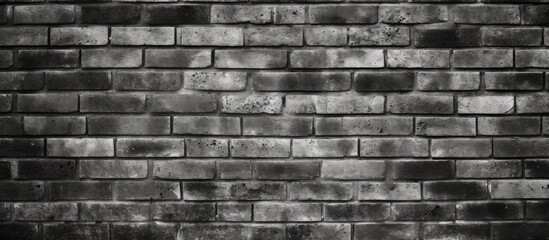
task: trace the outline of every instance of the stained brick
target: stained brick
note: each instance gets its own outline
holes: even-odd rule
[[[543,73],[531,72],[484,72],[484,79],[486,86],[486,90],[500,90],[504,91],[506,90],[510,91],[521,90],[539,90],[543,89],[544,84],[543,77]]]
[[[250,79],[253,83],[254,89],[258,91],[345,91],[350,89],[351,85],[351,78],[350,74],[346,73],[329,72],[317,73],[300,72],[296,73],[263,72],[262,72],[251,74]]]
[[[324,206],[324,217],[325,221],[333,222],[334,221],[378,221],[387,220],[390,216],[390,208],[389,204],[385,203],[325,203]]]
[[[309,22],[313,24],[362,24],[373,23],[377,22],[378,15],[377,12],[377,6],[371,5],[317,5],[309,7]]]
[[[169,161],[155,161],[153,166],[154,176],[158,178],[165,179],[213,179],[215,175],[215,161],[189,160],[171,160]]]
[[[320,221],[322,218],[322,205],[317,203],[275,203],[267,202],[265,203],[258,203],[254,204],[254,220],[259,222],[272,221],[278,222],[285,221],[292,221],[305,222]]]
[[[47,89],[50,90],[68,91],[77,90],[86,90],[90,91],[97,90],[108,90],[111,86],[111,76],[110,72],[104,71],[90,71],[76,72],[54,71],[49,71],[45,73],[45,78]]]
[[[258,179],[266,180],[288,180],[311,179],[315,179],[319,177],[320,173],[320,162],[316,161],[308,161],[290,162],[276,161],[274,162],[259,162],[255,164],[255,174]]]
[[[321,68],[380,68],[384,67],[384,54],[382,50],[369,50],[346,49],[324,49],[322,50],[293,50],[290,57],[291,67],[296,68],[316,69]]]
[[[202,46],[244,46],[244,37],[242,28],[234,27],[180,27],[176,29],[177,33],[177,45]]]
[[[286,199],[286,192],[285,185],[281,183],[271,182],[188,182],[182,184],[183,192],[183,199],[190,200],[282,200]]]
[[[154,25],[168,25],[191,24],[202,24],[209,23],[210,7],[207,5],[173,5],[159,4],[157,5],[152,5],[146,6],[146,14],[144,17],[144,21],[149,24]]]
[[[427,157],[429,154],[429,145],[427,139],[413,138],[364,138],[360,140],[360,156],[363,157]]]
[[[343,96],[320,96],[298,95],[289,95],[285,97],[286,105],[285,111],[290,113],[299,114],[376,114],[383,113],[384,107],[385,97],[381,96],[351,96],[347,97]]]
[[[123,4],[121,5],[85,5],[81,6],[81,22],[85,24],[135,24],[139,22],[141,17],[141,7],[138,5]]]
[[[143,178],[147,177],[148,166],[146,161],[122,160],[81,160],[79,168],[80,176],[82,178],[105,179],[109,179],[113,178],[117,179],[130,178]]]
[[[37,5],[19,6],[15,6],[13,12],[14,17],[13,19],[14,23],[19,24],[60,24],[73,23],[75,19],[75,5],[52,5]]]
[[[327,135],[329,136],[334,135],[410,135],[413,131],[413,118],[407,117],[332,117],[328,118],[315,118],[315,129],[316,135]]]
[[[215,96],[211,95],[185,94],[173,94],[165,95],[157,94],[155,95],[148,95],[147,100],[147,105],[150,111],[154,112],[167,113],[188,113],[211,112],[215,111],[217,108],[217,100]]]
[[[164,139],[142,138],[117,138],[117,150],[116,155],[122,157],[181,157],[185,156],[185,145],[183,139]]]

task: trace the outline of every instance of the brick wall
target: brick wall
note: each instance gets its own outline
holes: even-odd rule
[[[437,239],[498,240],[549,240],[549,132],[549,98],[546,72],[549,64],[549,0],[182,0],[3,0],[0,7],[0,240],[153,240],[226,240],[302,239],[307,240],[433,240]]]

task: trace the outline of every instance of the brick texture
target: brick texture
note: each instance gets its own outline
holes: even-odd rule
[[[549,0],[2,0],[0,6],[0,240],[283,240],[549,240],[549,28]]]

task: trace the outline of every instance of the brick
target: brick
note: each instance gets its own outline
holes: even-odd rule
[[[505,5],[491,6],[483,5],[485,6],[457,6],[453,8],[454,20],[456,23],[479,24],[520,24],[520,6]]]
[[[377,221],[388,220],[390,216],[390,205],[386,203],[325,203],[324,206],[324,220],[329,222],[338,221]]]
[[[178,94],[162,95],[159,94],[155,95],[149,95],[147,98],[147,104],[150,112],[181,113],[189,113],[210,112],[214,112],[217,108],[217,98],[213,95],[184,94]]]
[[[514,109],[514,96],[472,96],[470,97],[458,97],[458,110],[457,108],[459,114],[508,114],[513,113]]]
[[[455,219],[456,207],[454,203],[394,203],[392,206],[392,212],[395,220],[400,221],[450,221]]]
[[[410,31],[408,28],[396,27],[350,27],[349,30],[349,45],[352,46],[406,46],[410,44]]]
[[[413,90],[414,80],[414,72],[355,72],[354,78],[356,91],[364,91],[368,92],[373,91],[409,91]]]
[[[0,75],[0,90],[5,91],[13,90],[24,91],[28,91],[39,90],[43,88],[44,84],[44,74],[40,72],[2,72]]]
[[[87,181],[85,182],[52,182],[48,183],[49,195],[48,195],[50,200],[112,200],[112,184],[108,182],[93,182]]]
[[[372,160],[368,161],[354,160],[324,160],[322,164],[321,174],[322,178],[327,179],[355,180],[372,179],[385,179],[386,171],[386,165],[384,161],[378,161]]]
[[[285,185],[281,183],[265,182],[188,182],[183,184],[183,199],[190,200],[282,200],[286,199],[286,192]]]
[[[142,138],[117,138],[117,150],[116,155],[120,157],[181,157],[185,156],[185,145],[183,139],[164,139]]]
[[[354,230],[356,239],[365,240],[412,240],[419,239],[419,225],[416,223],[382,223],[370,224],[361,223],[355,224],[355,228]]]
[[[48,45],[48,27],[3,27],[0,31],[0,46],[31,46]]]
[[[506,220],[511,219],[522,219],[524,215],[523,211],[524,207],[520,201],[508,201],[506,202],[497,201],[493,202],[463,202],[457,203],[456,209],[457,209],[457,219],[476,220],[487,220],[504,219]]]
[[[3,6],[1,7],[0,8],[0,23],[6,23],[8,19],[8,16],[7,9],[10,9]]]
[[[9,223],[5,224],[0,224],[0,237],[3,239],[8,239],[29,240],[34,240],[38,239],[39,235],[38,230],[38,224],[26,223]]]
[[[202,24],[209,23],[210,9],[209,5],[173,5],[160,4],[156,5],[152,5],[146,6],[146,14],[144,18],[145,22],[152,25],[169,25],[192,24]]]
[[[286,235],[286,229],[284,225],[272,224],[263,224],[259,225],[255,224],[231,224],[220,223],[216,224],[182,224],[178,232],[178,236],[180,236],[184,239],[200,238],[205,239],[222,239],[226,238],[231,239],[241,239],[245,240],[260,239],[269,240],[284,239]]]
[[[59,46],[75,46],[73,45],[81,46],[102,45],[106,45],[109,40],[107,27],[58,27],[50,29],[50,45]]]
[[[81,203],[80,214],[80,219],[83,221],[144,221],[149,219],[149,205],[140,203]]]
[[[25,134],[30,135],[82,135],[86,133],[86,121],[85,117],[24,117],[24,130]]]
[[[413,131],[413,118],[407,117],[332,117],[328,118],[315,118],[315,127],[316,135],[410,135]]]
[[[313,24],[362,24],[373,23],[377,22],[378,15],[377,12],[377,7],[372,5],[315,5],[309,7],[309,22]]]
[[[448,50],[417,50],[387,50],[387,66],[390,68],[449,68],[450,64],[450,54]]]
[[[78,220],[78,207],[76,203],[16,203],[13,205],[14,209],[14,219],[20,221],[74,221]]]
[[[216,68],[239,68],[262,69],[268,69],[285,68],[287,65],[287,50],[215,50],[215,60],[214,58]]]
[[[277,161],[275,162],[259,162],[255,164],[255,174],[258,179],[265,180],[288,180],[311,179],[315,179],[319,177],[320,173],[320,162],[316,161],[301,161],[299,162]]]
[[[541,46],[542,42],[543,34],[542,29],[538,28],[487,28],[482,30],[483,38],[483,44],[486,46]]]
[[[364,182],[359,185],[358,196],[358,200],[421,200],[421,187],[419,183],[405,182]]]
[[[515,50],[515,68],[545,68],[549,66],[549,60],[546,59],[549,55],[549,51],[542,49],[537,50]]]
[[[273,222],[295,221],[304,222],[321,221],[322,217],[322,205],[317,203],[289,203],[265,202],[263,203],[258,203],[254,204],[254,220],[258,222],[264,222],[266,221]]]
[[[8,161],[4,161],[0,162],[0,179],[10,179],[12,174],[11,171],[11,163]]]
[[[26,6],[14,6],[13,15],[13,22],[17,24],[59,24],[74,23],[75,19],[75,5],[28,5]]]
[[[0,68],[8,68],[14,65],[14,60],[13,51],[11,50],[4,50],[0,51]]]
[[[75,72],[53,71],[49,71],[45,73],[45,79],[46,85],[48,90],[58,90],[62,91],[81,90],[107,90],[111,88],[111,76],[110,72],[104,71],[89,71]]]
[[[114,157],[114,139],[92,138],[48,138],[47,141],[47,152],[49,157]]]
[[[189,160],[174,160],[168,161],[162,160],[164,161],[155,161],[153,167],[154,175],[156,178],[167,179],[213,179],[215,175],[215,161]]]
[[[138,49],[124,48],[111,48],[107,49],[84,49],[81,51],[82,57],[81,64],[83,68],[131,68],[140,67],[142,64],[142,50]]]
[[[479,158],[490,157],[492,154],[492,143],[490,139],[432,139],[431,142],[431,156],[434,158]]]
[[[349,73],[329,72],[316,73],[302,72],[283,73],[277,72],[257,72],[250,75],[250,79],[253,83],[254,90],[259,91],[345,91],[350,89],[351,85],[351,76]]]
[[[130,113],[145,112],[145,95],[137,94],[86,94],[80,96],[80,104],[81,112],[94,113],[110,113],[117,112]]]
[[[251,179],[252,177],[252,163],[249,161],[221,161],[219,167],[219,175],[221,179]]]
[[[177,221],[214,221],[216,216],[216,212],[215,204],[209,203],[158,203],[151,205],[151,220]],[[154,238],[158,236],[156,236],[150,236]]]
[[[549,23],[549,6],[541,5],[530,5],[528,6],[524,6],[523,9],[523,21],[525,25],[548,25]]]
[[[241,135],[240,122],[240,118],[236,117],[232,117],[204,116],[174,116],[173,119],[173,134],[200,135]]]
[[[525,160],[524,163],[524,173],[525,177],[530,178],[543,178],[548,177],[547,174],[547,170],[549,170],[549,161],[547,160]]]
[[[174,200],[181,199],[181,193],[180,184],[176,182],[166,182],[154,181],[152,182],[118,182],[115,186],[114,190],[116,191],[118,201],[119,200]]]
[[[17,111],[20,112],[48,112],[65,113],[76,112],[78,109],[78,96],[71,94],[22,94],[17,96],[18,100]]]
[[[334,239],[338,240],[351,239],[351,224],[294,224],[290,225],[287,225],[288,233],[287,238],[294,240],[298,239],[309,240],[315,239],[320,240],[325,240]]]
[[[494,157],[499,158],[506,158],[529,157],[546,157],[549,153],[549,149],[545,148],[544,146],[549,143],[548,141],[549,139],[541,138],[536,139],[515,138],[511,139],[494,139]]]
[[[547,209],[549,206],[547,201],[527,201],[526,203],[525,214],[527,219],[547,219],[548,217],[547,213]]]
[[[456,68],[504,68],[513,67],[513,50],[497,49],[477,49],[473,50],[453,50],[453,66]]]
[[[33,157],[44,156],[44,139],[34,139],[26,138],[18,139],[0,138],[0,157]]]
[[[75,68],[79,66],[79,50],[18,50],[17,52],[18,66],[21,68]]]
[[[338,46],[347,44],[347,28],[335,27],[326,27],[321,27],[306,28],[304,33],[305,35],[305,40],[307,45],[316,46]]]
[[[380,16],[381,22],[385,23],[398,24],[409,24],[432,23],[444,22],[448,21],[448,11],[446,6],[432,5],[382,5],[380,8]]]
[[[459,178],[516,178],[522,176],[522,164],[520,160],[457,160],[456,163],[456,176]]]
[[[252,5],[244,5],[235,4],[231,5],[213,5],[211,8],[211,23],[241,23],[262,24],[266,24],[273,23],[274,8],[272,6]]]
[[[219,221],[224,221],[231,222],[233,221],[238,222],[247,221],[251,221],[252,217],[252,204],[244,203],[217,203],[217,213]]]
[[[486,223],[454,223],[446,224],[428,223],[424,225],[424,239],[427,240],[442,239],[449,238],[464,239],[487,240],[491,239],[490,230],[490,225]]]
[[[279,96],[274,96],[252,95],[247,96],[235,95],[227,95],[222,97],[222,107],[221,111],[224,113],[238,113],[257,114],[261,113],[274,114],[280,114],[282,110],[282,98]]]
[[[373,114],[383,113],[384,107],[385,97],[381,96],[320,96],[298,95],[288,95],[286,98],[286,112],[296,114]]]
[[[475,118],[467,118],[445,117],[416,117],[416,123],[415,134],[419,136],[476,136],[476,122]]]
[[[303,27],[253,27],[251,28],[244,28],[243,32],[244,36],[244,44],[247,46],[303,46]]]
[[[417,86],[420,91],[458,91],[479,90],[480,86],[480,74],[472,72],[419,72],[417,75]]]
[[[545,113],[549,112],[549,97],[546,96],[541,94],[534,94],[530,95],[525,95],[517,96],[516,99],[516,104],[517,110],[516,110],[518,114],[539,113]]]
[[[17,179],[74,179],[77,173],[76,164],[74,160],[61,160],[49,159],[47,160],[22,160],[15,162],[14,175],[13,177]]]
[[[170,135],[170,118],[162,116],[152,116],[148,117],[134,116],[129,117],[127,116],[90,116],[88,119],[88,134],[91,135]]]
[[[4,116],[0,117],[0,135],[12,136],[21,135],[23,134],[23,125],[21,119],[21,117],[15,117]],[[312,132],[312,127],[311,130]]]
[[[290,57],[291,67],[294,68],[309,68],[313,69],[322,68],[380,68],[384,67],[384,54],[382,50],[360,49],[323,49],[321,50],[293,50]]]
[[[453,96],[445,96],[441,95],[437,96],[409,95],[396,95],[394,96],[389,96],[387,103],[388,112],[396,114],[451,114],[454,112],[453,105]]]
[[[304,24],[306,20],[306,12],[308,8],[307,6],[294,5],[279,5],[281,6],[276,6],[274,10],[274,20],[275,24]]]
[[[520,238],[531,239],[541,239],[549,237],[549,224],[545,223],[537,222],[509,222],[505,223],[494,223],[492,226],[492,233],[493,239],[504,240],[508,240]]]
[[[4,94],[0,94],[0,112],[8,112],[12,110],[12,95]]]
[[[296,157],[339,157],[358,156],[358,144],[356,139],[294,139],[292,148],[293,156]]]
[[[111,34],[110,39],[112,45],[175,45],[175,29],[172,27],[111,27]]]
[[[236,27],[179,27],[176,29],[177,35],[177,45],[192,46],[244,46],[244,36],[242,28]]]
[[[139,22],[141,17],[141,7],[138,5],[123,4],[121,5],[81,5],[81,15],[80,19],[81,23],[86,24],[135,24]]]
[[[205,68],[211,66],[211,50],[177,49],[145,49],[145,66],[152,68]]]
[[[490,182],[491,191],[491,195],[493,199],[540,199],[547,198],[549,194],[546,189],[547,184],[549,184],[549,181],[545,180],[496,180]]]
[[[450,160],[396,160],[392,162],[392,175],[393,179],[404,180],[411,180],[434,179],[450,179],[455,177],[454,161]]]
[[[246,90],[247,78],[247,73],[243,72],[221,72],[199,71],[190,71],[184,73],[184,88],[193,90],[206,91],[242,91]]]
[[[108,179],[147,178],[148,166],[146,161],[122,160],[80,160],[79,163],[80,163],[79,172],[81,178],[104,179]]]
[[[314,200],[312,201],[321,200],[351,200],[353,196],[353,183],[327,182],[318,183],[314,182],[300,182],[298,183],[292,183],[288,185],[288,195],[289,200]]]
[[[478,125],[479,135],[540,135],[541,129],[541,125],[540,118],[536,117],[483,117],[478,119]]]
[[[428,182],[423,182],[423,199],[428,200],[462,200],[466,199],[471,200],[475,200],[486,199],[488,195],[488,190],[486,181],[479,181],[450,181]]]
[[[209,139],[204,138],[200,139],[186,139],[187,157],[229,157],[228,140],[224,139]]]
[[[544,82],[542,73],[532,72],[484,72],[484,78],[486,90],[503,90],[501,91],[510,90],[514,91],[519,90],[539,90],[543,89]]]
[[[360,156],[363,157],[424,157],[428,156],[428,152],[429,146],[427,139],[411,138],[365,138],[360,140]]]
[[[84,238],[92,240],[109,240],[109,226],[106,224],[73,224],[55,223],[50,224],[44,224],[43,228],[45,240],[64,239],[80,239]]]
[[[37,200],[41,200],[44,196],[44,183],[36,181],[27,181],[23,182],[0,182],[0,199],[4,201],[15,201],[32,200],[36,201]],[[0,229],[0,233],[2,232]]]
[[[313,118],[289,117],[270,118],[266,117],[247,117],[243,119],[243,135],[262,136],[307,136],[312,135],[313,131]]]

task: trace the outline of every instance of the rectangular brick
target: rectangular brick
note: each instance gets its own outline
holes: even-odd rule
[[[384,54],[382,50],[334,49],[324,49],[322,50],[292,50],[290,58],[291,66],[293,68],[304,68],[308,69],[329,68],[380,68],[384,67]]]
[[[476,120],[475,118],[467,118],[445,117],[416,117],[416,126],[415,131],[416,135],[423,136],[475,136],[477,131]]]
[[[360,156],[363,157],[427,157],[429,154],[429,145],[427,139],[411,138],[364,138],[360,140]]]
[[[409,117],[332,117],[328,118],[315,118],[315,134],[318,135],[328,136],[339,135],[410,135],[413,131],[413,118]]]
[[[479,90],[480,86],[480,73],[472,72],[419,72],[417,75],[417,79],[418,89],[422,91],[466,91]]]
[[[221,23],[225,24],[230,23],[240,23],[263,24],[268,24],[274,22],[273,16],[274,10],[274,6],[254,5],[247,5],[233,4],[231,5],[226,4],[222,5],[213,5],[211,8],[211,23]]]
[[[45,73],[45,80],[48,91],[49,90],[69,91],[74,90],[86,90],[90,91],[99,90],[107,90],[111,88],[111,73],[107,71],[81,71],[77,72],[55,71],[49,71]]]
[[[153,95],[147,95],[147,105],[148,109],[152,112],[165,113],[202,113],[213,112],[217,110],[217,100],[215,95],[197,94],[157,94]]]
[[[0,135],[14,135],[12,136],[18,135],[22,135],[23,133],[23,125],[21,117],[15,117],[3,116],[1,117],[0,118]]]
[[[49,157],[114,157],[114,139],[94,138],[48,138],[47,141],[47,153]]]
[[[157,178],[166,179],[213,179],[215,175],[215,161],[191,160],[171,160],[169,161],[163,160],[159,161],[155,161],[153,167],[154,171],[153,175]]]
[[[153,181],[151,182],[117,182],[114,189],[116,193],[118,200],[174,200],[181,199],[181,193],[180,184],[177,182],[167,182]]]
[[[244,36],[242,28],[236,27],[179,27],[176,29],[177,35],[177,45],[190,46],[244,46]]]
[[[431,139],[431,156],[434,158],[481,158],[490,157],[492,154],[492,141],[489,139]]]
[[[456,68],[509,68],[514,66],[513,61],[513,50],[501,49],[476,49],[474,50],[453,50],[453,66]]]
[[[488,189],[486,181],[482,181],[480,180],[476,181],[470,180],[472,181],[449,181],[427,182],[423,182],[423,198],[426,200],[465,200],[463,199],[474,200],[487,199],[488,195]]]
[[[14,207],[14,219],[20,221],[78,221],[78,207],[76,203],[15,203],[13,207]]]
[[[499,158],[509,158],[532,157],[545,157],[549,155],[549,149],[545,147],[549,143],[549,139],[543,138],[534,138],[530,139],[526,138],[515,138],[511,139],[494,139],[494,157]]]
[[[446,6],[434,5],[392,5],[387,4],[380,7],[380,18],[381,22],[392,24],[409,24],[432,23],[444,22],[448,21],[448,11]]]
[[[270,222],[274,221],[276,222],[295,221],[304,222],[321,221],[322,217],[322,205],[317,203],[283,203],[269,202],[267,203],[258,203],[254,204],[254,220],[260,222]]]
[[[158,203],[151,206],[151,220],[176,221],[194,221],[199,222],[210,221],[214,221],[216,216],[216,211],[215,204],[209,203]],[[154,235],[150,237],[158,237]]]
[[[67,113],[76,112],[78,109],[78,96],[73,94],[22,94],[17,96],[18,100],[17,104],[17,112],[46,112]]]
[[[57,49],[53,50],[18,50],[17,53],[18,66],[21,68],[29,68],[33,69],[42,68],[75,68],[79,66],[79,58],[80,54],[78,50],[60,50]]]
[[[549,65],[549,50],[541,49],[535,50],[515,50],[515,67],[520,68],[547,68]]]
[[[296,180],[315,179],[320,176],[320,162],[316,161],[302,161],[298,162],[278,161],[272,161],[268,162],[257,162],[255,165],[255,174],[258,179],[263,180]]]
[[[200,135],[241,135],[241,130],[240,128],[241,124],[240,118],[236,117],[232,117],[204,116],[174,116],[173,119],[173,134]]]
[[[315,5],[309,7],[309,22],[313,24],[365,24],[378,22],[377,21],[378,16],[377,11],[377,6],[371,5]]]
[[[541,125],[540,118],[536,117],[478,117],[478,127],[479,135],[534,135],[540,135],[541,131]]]
[[[178,90],[181,88],[183,80],[183,74],[178,72],[166,71],[159,72],[143,71],[115,71],[113,75],[114,88],[119,90],[136,91],[148,90],[153,91],[165,91]]]
[[[48,45],[48,27],[3,27],[0,31],[0,46],[33,46]]]
[[[107,240],[109,236],[109,228],[108,224],[76,224],[54,223],[49,224],[44,224],[43,227],[44,240],[67,239],[77,239],[86,238],[96,240]]]
[[[109,40],[107,27],[57,27],[55,28],[50,28],[50,45],[57,46],[83,46],[102,45],[106,45]]]
[[[146,13],[144,17],[144,21],[148,24],[155,25],[172,25],[195,24],[204,24],[209,23],[210,11],[210,5],[183,5],[157,4],[155,5],[150,5],[146,6]],[[213,16],[213,10],[212,13]]]
[[[0,157],[36,157],[45,155],[44,150],[44,139],[19,138],[15,139],[5,138],[0,138]]]
[[[117,138],[117,144],[116,155],[120,157],[185,157],[185,145],[183,139],[164,139],[142,138]]]
[[[414,72],[355,72],[354,78],[355,80],[355,90],[360,92],[391,91],[409,91],[413,90],[414,80]]]
[[[455,23],[476,24],[520,24],[520,6],[506,5],[490,6],[484,5],[486,6],[458,6],[453,9],[454,19]]]
[[[151,68],[205,68],[210,67],[211,63],[211,50],[207,49],[145,49],[145,66]]]
[[[389,96],[387,102],[387,108],[388,112],[396,114],[452,114],[454,110],[453,96],[441,95],[397,95]]]
[[[112,45],[175,45],[175,29],[172,27],[111,27],[111,33],[110,40]]]
[[[245,117],[242,124],[243,128],[243,135],[262,136],[309,136],[313,134],[313,118],[291,117],[279,117],[275,118],[265,117]]]
[[[292,155],[295,157],[343,157],[358,156],[358,143],[356,139],[294,139],[292,146]]]
[[[306,28],[304,33],[305,35],[305,41],[307,45],[312,46],[337,46],[346,45],[348,40],[347,39],[347,28],[337,27],[328,27],[322,26],[320,27],[312,27]]]
[[[402,221],[451,221],[455,219],[456,206],[452,203],[396,203],[392,205],[392,212],[395,220]]]
[[[449,68],[450,64],[450,52],[447,50],[417,50],[387,50],[387,66],[390,68]]]
[[[88,119],[88,134],[91,135],[170,135],[170,118],[162,116],[152,116],[148,117],[136,116],[90,116]]]
[[[517,110],[516,110],[518,114],[543,113],[545,113],[549,112],[549,97],[546,96],[541,94],[534,94],[530,95],[525,95],[517,96],[516,99],[516,106]]]
[[[81,64],[83,68],[134,68],[142,66],[142,49],[120,48],[109,48],[107,49],[83,49],[81,52]]]
[[[514,97],[512,96],[487,96],[465,97],[461,97],[461,96],[457,98],[458,104],[458,110],[457,108],[459,114],[512,114],[515,108]]]
[[[290,139],[235,139],[231,141],[230,151],[232,157],[255,158],[273,158],[290,157]]]
[[[136,113],[145,111],[145,102],[146,96],[141,94],[86,94],[80,96],[80,104],[81,112],[92,113],[111,113],[115,112],[128,113]]]
[[[49,5],[34,5],[18,6],[14,6],[13,15],[13,22],[17,24],[61,24],[74,23],[75,19],[75,5],[55,5],[51,4]]]
[[[253,81],[254,90],[259,91],[342,91],[349,90],[351,86],[351,76],[349,73],[327,72],[317,73],[299,72],[291,73],[269,72],[258,72],[250,74],[250,81]]]
[[[483,44],[486,46],[541,46],[542,44],[543,33],[541,28],[487,28],[482,30],[483,38]]]
[[[549,180],[495,180],[490,182],[491,190],[491,195],[493,199],[544,199],[549,196],[546,187],[549,183]]]
[[[409,240],[419,239],[420,230],[419,229],[419,224],[415,223],[374,223],[376,224],[369,223],[367,224],[361,223],[355,224],[355,228],[354,232],[357,239],[372,240],[386,237],[390,239],[394,239]],[[421,1],[419,0],[413,0],[416,1]]]
[[[80,178],[105,179],[139,179],[146,178],[148,174],[148,166],[146,161],[136,160],[80,160],[79,163],[79,172]]]
[[[199,71],[186,71],[184,74],[184,88],[186,89],[204,91],[242,91],[246,90],[247,80],[247,73],[243,72],[221,72]]]
[[[442,239],[451,237],[471,239],[483,239],[487,240],[491,238],[490,229],[490,225],[486,223],[473,223],[445,224],[429,223],[424,225],[424,239],[429,240]]]
[[[353,195],[353,183],[326,182],[319,183],[307,182],[301,182],[299,183],[293,183],[288,186],[289,200],[311,200],[313,201],[318,200],[348,200],[352,199]]]
[[[16,182],[4,182],[6,181],[0,183],[0,200],[5,201],[20,201],[31,200],[35,201],[40,200],[44,197],[45,193],[44,187],[45,187],[43,182],[34,181]]]
[[[199,158],[206,157],[228,157],[229,153],[228,140],[226,139],[196,138],[198,139],[186,139],[187,157],[195,157]]]
[[[343,180],[353,180],[376,179],[385,179],[386,171],[386,166],[385,161],[381,161],[371,160],[367,161],[357,160],[323,160],[322,166],[321,173],[322,178],[328,179]]]
[[[244,28],[243,32],[244,36],[244,45],[247,46],[302,46],[304,41],[303,40],[303,28],[297,26],[295,27],[260,27]]]
[[[285,184],[281,183],[267,182],[188,182],[182,184],[183,192],[183,199],[190,200],[271,200],[282,200],[286,199],[286,191]]]
[[[222,107],[221,111],[224,113],[234,113],[257,114],[263,113],[270,114],[280,114],[282,111],[282,106],[283,102],[282,97],[278,96],[258,95],[250,95],[246,96],[238,95],[227,95],[222,97]]]
[[[287,65],[287,56],[288,54],[286,50],[215,50],[215,68],[238,68],[247,69],[245,68],[254,69],[268,69],[285,68]]]
[[[138,5],[123,4],[119,5],[81,5],[81,14],[80,19],[81,23],[86,24],[135,24],[139,22],[141,18],[141,7]]]
[[[476,220],[485,220],[506,219],[504,220],[513,219],[522,219],[524,216],[523,210],[525,205],[519,201],[495,201],[491,202],[462,202],[458,203],[456,207],[457,211],[457,219]]]
[[[112,184],[109,182],[105,182],[87,181],[85,182],[52,182],[48,183],[49,195],[48,195],[50,200],[112,200]]]
[[[86,134],[86,117],[36,117],[30,116],[28,117],[24,117],[23,121],[25,134],[32,135],[82,135]]]
[[[510,90],[508,91],[533,90],[539,90],[543,89],[544,84],[543,77],[543,73],[537,72],[484,72],[484,78],[486,90],[503,91]]]
[[[186,224],[182,224],[178,232],[178,236],[180,236],[184,239],[192,238],[215,239],[222,239],[226,238],[231,239],[284,239],[286,235],[286,229],[284,224],[264,224],[260,225],[254,224],[229,224],[225,223],[211,224]]]
[[[80,219],[83,221],[144,221],[149,219],[149,204],[137,203],[82,203],[80,211]]]
[[[385,96],[321,96],[299,95],[286,95],[286,112],[294,114],[379,114],[384,112]]]
[[[12,170],[13,178],[18,179],[74,179],[77,175],[76,162],[73,160],[49,159],[47,160],[20,160],[13,163],[14,169]]]
[[[455,174],[455,165],[454,161],[450,160],[395,160],[391,162],[392,166],[392,178],[400,180],[412,180],[435,179],[449,179],[454,178]]]
[[[324,220],[329,222],[350,221],[354,222],[373,221],[379,221],[388,220],[391,214],[390,211],[390,205],[386,203],[324,203]]]

